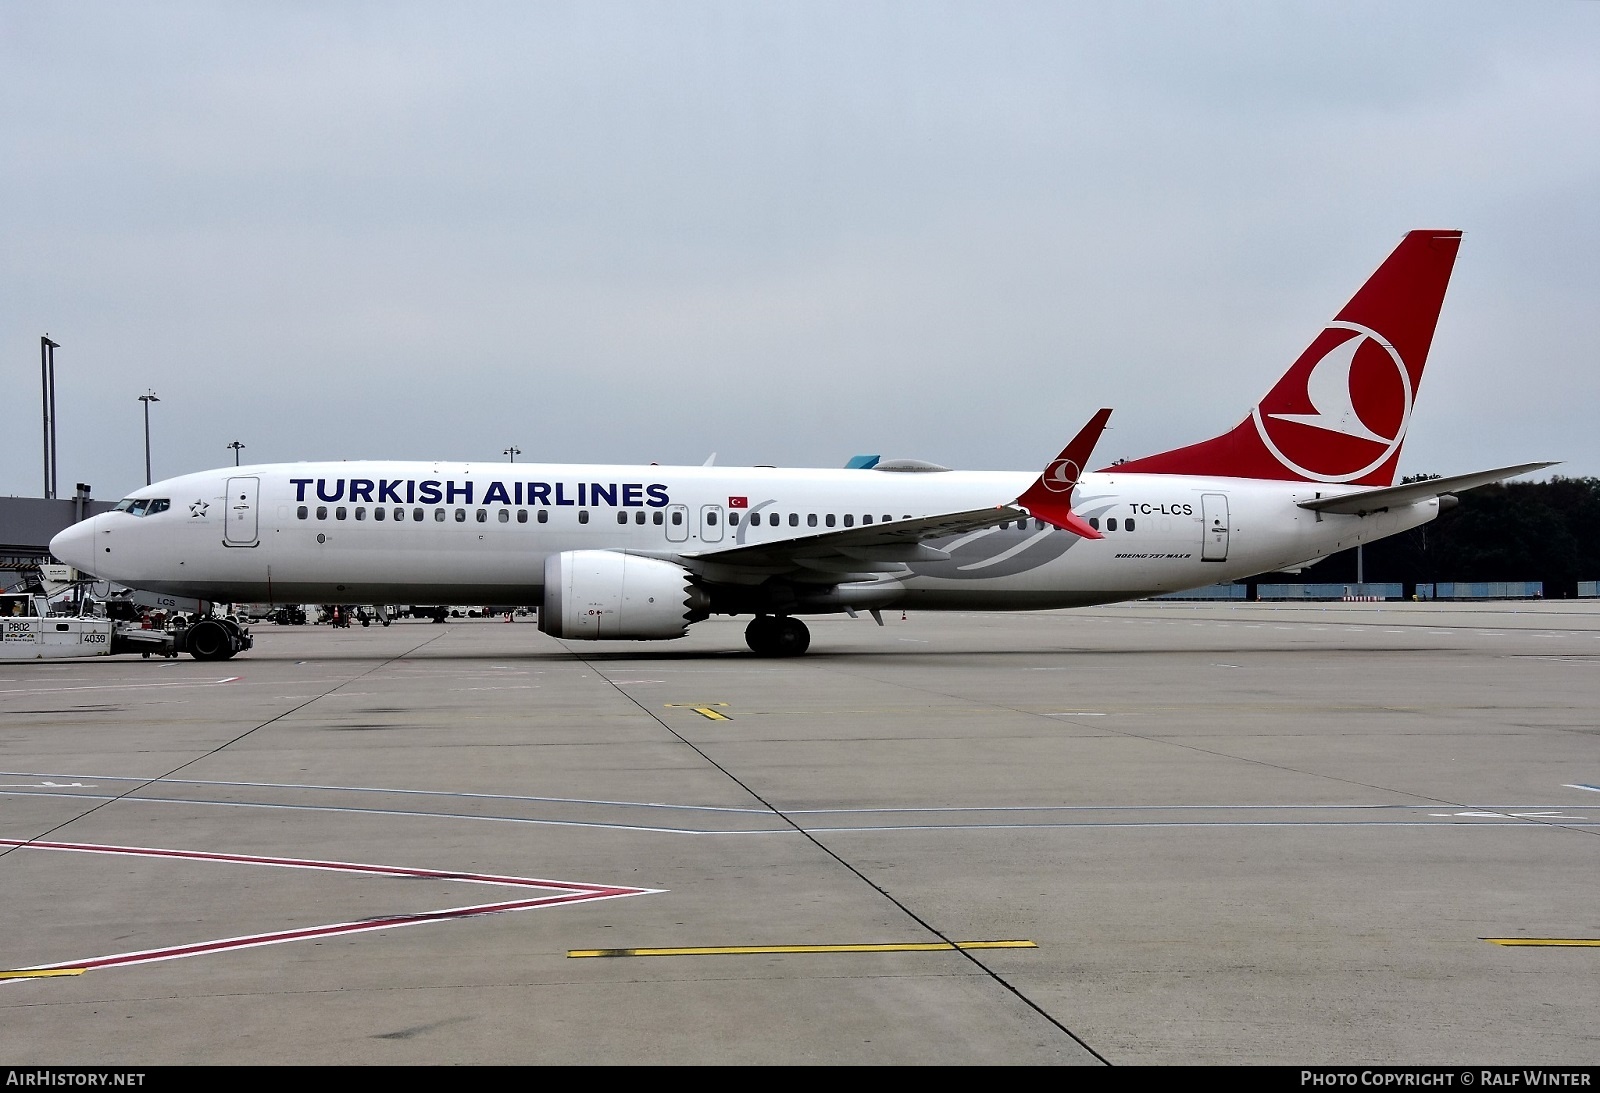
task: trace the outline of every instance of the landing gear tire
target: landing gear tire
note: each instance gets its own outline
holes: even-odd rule
[[[800,621],[790,617],[761,615],[752,620],[747,627],[745,635],[748,647],[759,656],[781,657],[802,655],[808,649],[810,637],[808,628]]]

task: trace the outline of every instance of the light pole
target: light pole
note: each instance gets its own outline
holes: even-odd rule
[[[54,349],[60,346],[44,334],[41,338],[41,380],[43,407],[44,441],[44,498],[49,499],[55,498],[57,489],[55,392],[54,373]]]
[[[145,451],[145,455],[147,478],[147,485],[151,484],[153,480],[151,472],[150,443],[149,410],[150,403],[161,401],[150,389],[147,394],[138,398],[144,405]]]
[[[246,446],[236,440],[226,446],[235,451],[236,463],[237,468],[240,464],[240,450]]]
[[[521,449],[514,446],[503,450],[503,454],[510,456],[510,462],[514,463],[516,455],[521,454]]]

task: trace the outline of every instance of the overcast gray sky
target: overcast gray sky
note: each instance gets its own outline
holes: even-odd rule
[[[114,498],[144,483],[142,404],[148,390],[156,478],[244,460],[423,458],[595,462],[837,466],[861,452],[982,469],[1041,467],[1100,405],[1116,409],[1096,462],[1147,454],[1204,438],[1235,425],[1410,228],[1462,229],[1466,234],[1399,469],[1448,474],[1537,459],[1565,460],[1553,474],[1600,476],[1600,2],[1584,0],[1197,3],[824,3],[0,3],[0,344],[6,412],[0,431],[0,494],[42,494],[39,335],[56,341],[60,489]]]

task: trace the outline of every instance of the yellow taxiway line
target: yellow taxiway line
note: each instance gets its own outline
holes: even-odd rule
[[[732,718],[719,712],[711,707],[727,707],[726,702],[696,704],[688,703],[674,703],[666,704],[668,708],[688,708],[710,720],[719,721],[731,721]]]
[[[24,970],[0,971],[0,980],[69,976],[82,975],[86,969],[82,968],[62,968],[58,969]]]
[[[568,958],[603,957],[780,954],[916,952],[1016,948],[1037,948],[1036,943],[1026,940],[998,940],[993,941],[962,942],[810,945],[734,946],[569,950]]]

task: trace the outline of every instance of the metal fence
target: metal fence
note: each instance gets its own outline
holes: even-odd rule
[[[1256,598],[1261,601],[1377,601],[1407,599],[1404,585],[1397,582],[1369,583],[1263,583],[1256,586]],[[1540,599],[1544,597],[1543,582],[1454,582],[1420,583],[1415,586],[1414,598],[1418,600],[1517,600]],[[1156,600],[1243,601],[1250,599],[1247,584],[1224,583],[1149,597]],[[1579,581],[1576,595],[1581,598],[1600,598],[1600,581]]]
[[[1246,599],[1248,590],[1245,585],[1224,583],[1199,588],[1163,594],[1150,598],[1164,600],[1232,600],[1242,601]]]
[[[1435,584],[1418,584],[1417,589],[1418,599],[1459,600],[1469,600],[1538,599],[1543,598],[1543,582],[1439,582]]]

